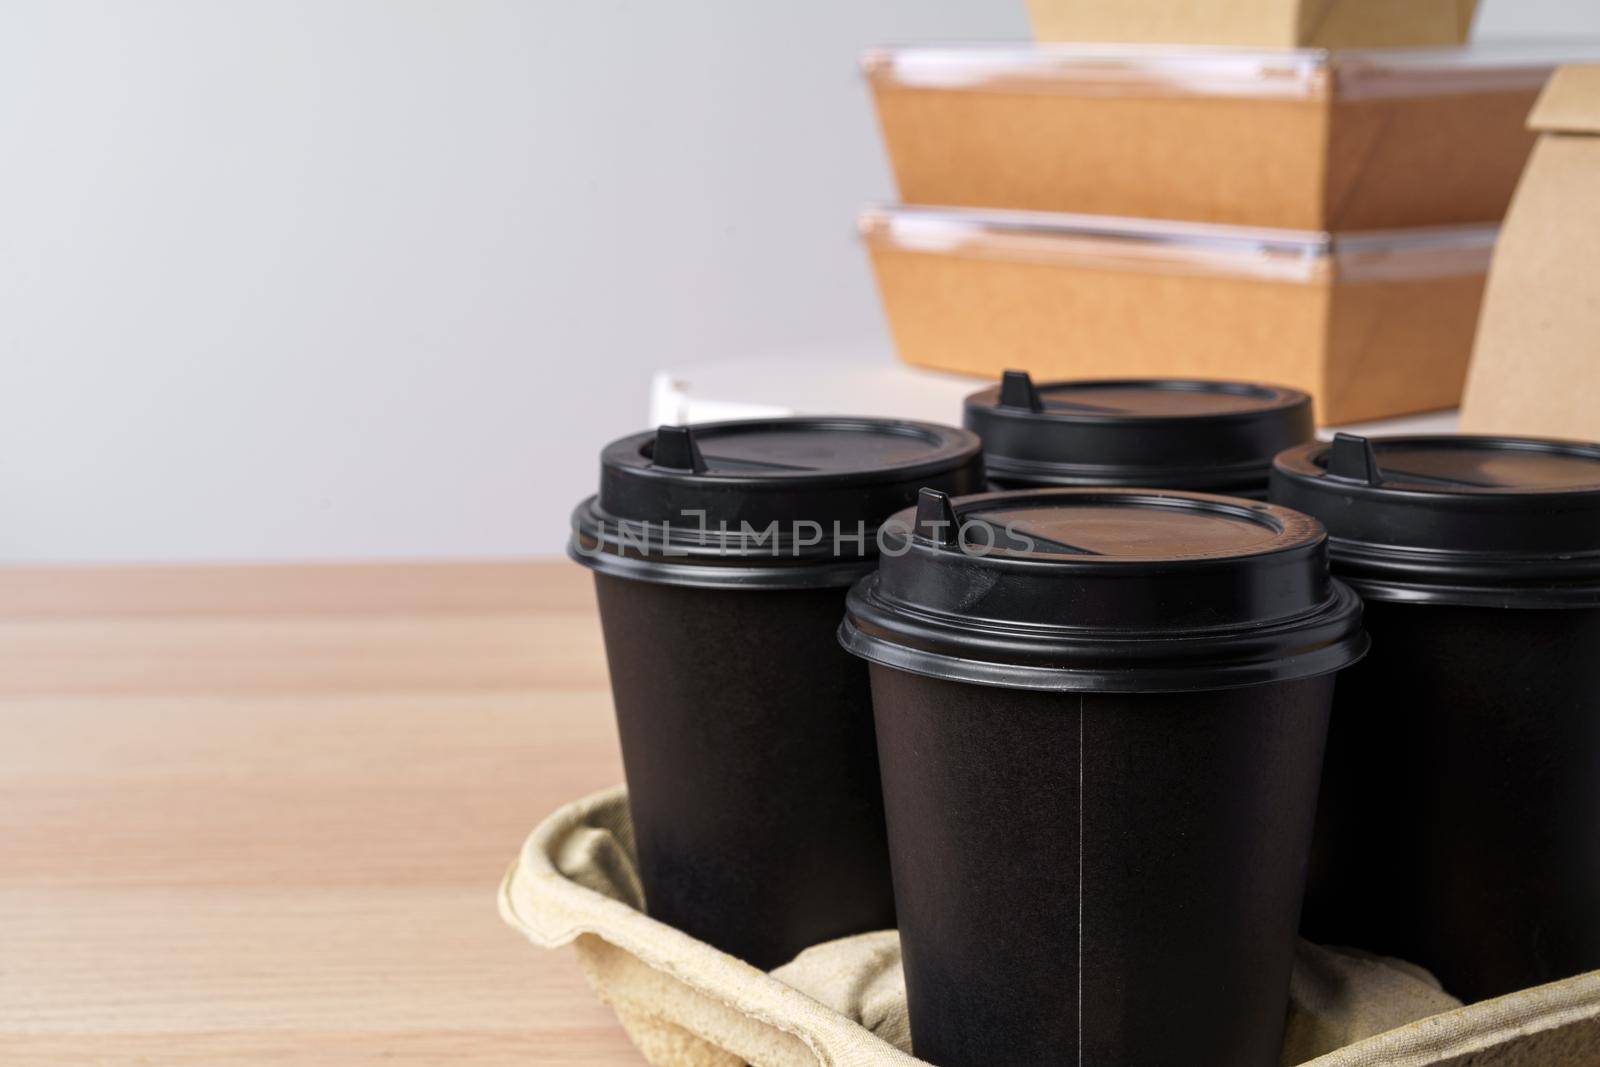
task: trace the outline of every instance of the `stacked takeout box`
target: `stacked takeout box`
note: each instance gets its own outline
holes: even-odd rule
[[[860,219],[897,349],[909,363],[991,377],[1022,366],[1041,378],[1200,377],[1274,381],[1316,396],[1319,422],[1350,422],[1457,406],[1460,399],[1494,240],[1534,140],[1525,118],[1554,67],[1585,56],[1581,46],[1466,46],[1474,5],[1468,0],[1216,0],[1208,5],[1181,0],[1030,0],[1040,44],[873,49],[862,58],[900,193],[900,204],[868,208]]]

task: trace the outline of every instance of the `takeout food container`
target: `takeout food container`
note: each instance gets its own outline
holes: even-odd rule
[[[1524,434],[1600,439],[1600,376],[1595,373],[1596,336],[1600,336],[1600,302],[1595,299],[1595,277],[1600,268],[1600,105],[1600,65],[1563,68],[1549,84],[1529,122],[1541,137],[1520,185],[1497,250],[1462,416],[1463,428],[1477,433]]]
[[[1563,61],[1581,61],[1595,49],[1580,45],[1446,48],[1341,52],[1112,45],[1025,45],[874,49],[862,59],[903,203],[1085,213],[1320,230],[1355,230],[1499,221],[1503,216],[1534,140],[1523,121],[1550,73]]]
[[[1115,0],[1027,0],[1035,35],[1041,41],[1109,41],[1240,45],[1270,47],[1369,47],[1411,45],[1460,44],[1467,41],[1478,6],[1477,0],[1204,0]]]
[[[860,222],[898,353],[912,364],[994,378],[1010,367],[1023,367],[1039,378],[1175,377],[1276,382],[1313,394],[1320,423],[1346,423],[1454,407],[1460,400],[1496,227],[1478,226],[1339,235],[1053,214],[882,207],[863,212]]]

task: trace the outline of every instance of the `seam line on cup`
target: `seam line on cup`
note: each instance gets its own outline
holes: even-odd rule
[[[1079,804],[1078,835],[1079,839],[1078,874],[1078,1027],[1078,1066],[1083,1066],[1083,954],[1084,932],[1083,926],[1084,908],[1084,806],[1085,790],[1084,786],[1085,772],[1084,735],[1085,694],[1080,693],[1079,708],[1080,731],[1079,742]]]

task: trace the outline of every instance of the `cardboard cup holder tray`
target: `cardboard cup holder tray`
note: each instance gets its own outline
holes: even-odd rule
[[[814,947],[770,975],[644,915],[626,793],[620,786],[576,801],[549,815],[531,835],[502,883],[498,900],[502,919],[544,949],[573,945],[581,967],[600,999],[610,1005],[648,1062],[663,1067],[908,1067],[923,1063],[910,1053],[897,935],[885,930]],[[1462,1007],[1418,967],[1304,944],[1297,955],[1283,1063],[1315,1067],[1565,1067],[1600,1063],[1600,971]]]

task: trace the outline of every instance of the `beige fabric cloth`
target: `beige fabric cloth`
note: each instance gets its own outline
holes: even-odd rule
[[[911,1056],[898,936],[887,930],[815,946],[769,975],[643,915],[625,792],[619,787],[581,800],[549,816],[530,837],[500,888],[502,918],[543,948],[575,944],[581,967],[649,1061],[661,1067],[910,1067],[922,1063]],[[1427,973],[1406,963],[1303,944],[1297,954],[1283,1064],[1313,1067],[1572,1067],[1600,1064],[1600,971],[1462,1009]]]

